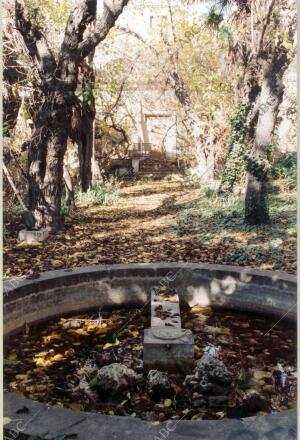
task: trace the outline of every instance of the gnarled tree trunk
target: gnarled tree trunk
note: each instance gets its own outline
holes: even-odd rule
[[[36,228],[46,227],[52,230],[58,230],[62,225],[62,219],[60,210],[63,185],[63,161],[71,125],[72,108],[76,101],[75,93],[77,86],[79,65],[107,35],[129,0],[106,0],[101,18],[89,32],[85,35],[88,25],[95,21],[97,0],[78,0],[70,15],[66,26],[64,38],[58,57],[56,61],[42,32],[31,22],[26,13],[22,0],[16,0],[16,26],[22,37],[32,60],[40,76],[44,96],[43,103],[35,118],[35,128],[29,144],[28,164],[29,168],[29,207],[36,219]]]
[[[28,152],[29,200],[29,209],[33,212],[36,222],[36,228],[48,227],[55,231],[62,227],[61,211],[61,199],[63,187],[63,160],[67,145],[68,132],[72,102],[68,94],[58,90],[46,95],[44,102],[37,114],[35,124],[35,128],[29,145]]]
[[[263,224],[268,224],[270,220],[268,208],[267,193],[267,189],[269,166],[269,154],[273,139],[273,136],[278,114],[279,108],[282,101],[283,93],[282,78],[285,71],[289,64],[288,58],[284,48],[278,48],[271,61],[266,66],[262,83],[260,99],[261,104],[259,110],[258,119],[256,127],[254,145],[251,153],[248,158],[247,171],[245,203],[245,222],[252,225]]]
[[[93,135],[95,115],[96,115],[94,94],[95,80],[95,73],[93,67],[93,58],[94,54],[93,52],[86,63],[85,59],[80,66],[80,73],[83,91],[82,100],[78,99],[76,103],[76,108],[74,112],[73,125],[70,134],[72,141],[76,143],[78,147],[79,161],[79,171],[82,192],[86,192],[90,186],[92,179],[92,166],[93,144]]]
[[[68,169],[66,165],[64,165],[63,168],[63,175],[65,187],[66,199],[66,203],[69,208],[73,209],[75,208],[74,193],[72,179]]]

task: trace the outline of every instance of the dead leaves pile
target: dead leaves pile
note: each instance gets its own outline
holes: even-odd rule
[[[246,230],[242,222],[242,213],[227,216],[227,211],[217,212],[211,217],[202,216],[203,208],[210,204],[204,199],[199,201],[199,191],[191,189],[187,184],[166,182],[152,182],[145,184],[134,184],[121,190],[121,198],[118,206],[108,207],[99,206],[84,212],[85,220],[82,224],[72,220],[67,222],[65,230],[58,234],[49,238],[46,244],[36,243],[29,244],[17,242],[16,237],[21,225],[15,220],[6,225],[11,237],[4,247],[4,277],[8,279],[18,276],[38,276],[39,272],[64,268],[69,269],[87,265],[162,261],[167,262],[175,262],[179,261],[229,264],[296,273],[296,240],[295,217],[296,208],[293,204],[294,193],[275,195],[277,206],[271,227]],[[286,211],[280,208],[287,200],[291,200]]]

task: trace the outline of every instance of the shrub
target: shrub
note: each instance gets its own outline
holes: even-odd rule
[[[61,214],[64,219],[64,221],[72,221],[78,223],[83,223],[85,220],[86,222],[86,217],[81,213],[77,211],[74,210],[67,205],[65,198],[63,198],[61,204]]]
[[[105,183],[96,183],[91,185],[87,192],[75,191],[75,201],[78,205],[83,206],[106,205],[114,205],[118,201],[119,197],[119,190],[120,186],[118,182],[114,180],[111,180]]]
[[[244,201],[242,196],[236,194],[228,193],[222,194],[224,193],[219,194],[217,189],[207,186],[203,186],[200,190],[199,195],[201,202],[201,213],[206,216],[212,216],[218,213],[231,216],[234,213],[238,212],[242,213]]]
[[[3,226],[3,243],[4,245],[8,244],[10,238],[10,234],[8,229],[4,224]]]
[[[287,179],[296,180],[297,178],[297,160],[296,153],[291,153],[283,156],[276,161],[271,170],[271,176],[276,179]]]

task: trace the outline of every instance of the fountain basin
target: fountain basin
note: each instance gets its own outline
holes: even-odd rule
[[[162,263],[160,264],[139,264],[96,266],[71,270],[60,270],[41,274],[39,278],[9,281],[4,284],[4,336],[8,337],[21,329],[26,321],[30,325],[69,313],[99,308],[124,307],[142,307],[150,300],[151,287],[175,284],[182,303],[191,306],[196,305],[247,311],[278,318],[283,318],[296,322],[296,280],[294,276],[275,272],[216,265],[176,263]],[[60,439],[72,434],[74,438],[104,439],[113,438],[144,438],[149,439],[160,438],[165,439],[170,436],[176,440],[198,438],[212,439],[220,433],[226,439],[240,438],[249,439],[281,439],[296,438],[296,410],[291,410],[260,417],[252,417],[238,420],[198,421],[168,421],[158,425],[130,417],[107,416],[101,414],[78,412],[62,408],[52,408],[38,402],[25,399],[11,393],[4,393],[4,415],[11,418],[12,422],[4,427],[28,435],[39,435],[42,439],[53,438]],[[25,407],[29,410],[24,413],[17,412]]]

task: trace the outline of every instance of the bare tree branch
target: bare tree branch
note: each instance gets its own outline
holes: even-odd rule
[[[62,77],[68,83],[76,85],[76,79],[78,66],[83,58],[80,56],[80,52],[78,49],[79,44],[83,42],[83,37],[88,25],[92,23],[96,18],[97,0],[84,0],[86,1],[77,0],[75,7],[70,14],[66,25],[63,43],[61,46],[58,63],[57,76]],[[91,51],[88,52],[87,55],[89,55]],[[71,59],[72,60],[71,67],[70,65]]]
[[[264,37],[268,26],[270,22],[271,15],[273,11],[276,0],[271,0],[266,17],[265,18],[258,45],[257,53],[258,55],[261,51],[262,50]]]
[[[84,58],[102,41],[104,40],[110,30],[113,26],[127,4],[129,0],[105,0],[103,13],[99,21],[97,21],[95,28],[89,34],[83,42],[79,44],[79,48],[80,56]]]
[[[27,49],[32,60],[37,69],[41,79],[44,84],[52,80],[56,66],[56,61],[49,47],[46,39],[40,30],[35,26],[31,22],[26,15],[24,5],[22,0],[15,0],[15,14],[17,30],[21,33]]]

